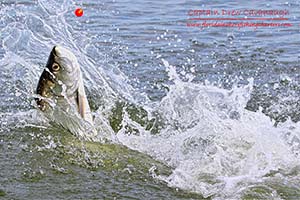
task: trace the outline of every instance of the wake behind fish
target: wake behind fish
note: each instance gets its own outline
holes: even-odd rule
[[[162,100],[158,108],[165,125],[159,134],[154,135],[146,131],[139,135],[129,135],[121,131],[117,136],[122,143],[129,147],[146,153],[175,168],[170,176],[158,176],[158,178],[165,181],[171,186],[199,193],[206,197],[212,197],[216,199],[231,198],[239,198],[248,193],[255,195],[250,189],[258,185],[268,185],[262,193],[266,193],[264,197],[271,195],[280,197],[278,189],[274,182],[279,178],[289,182],[290,178],[282,175],[296,169],[296,173],[293,178],[299,179],[299,139],[300,130],[299,123],[286,122],[274,128],[274,122],[261,112],[252,112],[245,109],[253,87],[253,80],[249,79],[249,84],[243,87],[235,87],[231,90],[222,89],[212,86],[181,81],[174,66],[169,65],[167,61],[162,60],[174,85],[170,86],[168,94]]]

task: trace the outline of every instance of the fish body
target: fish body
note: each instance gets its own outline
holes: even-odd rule
[[[93,119],[86,95],[81,71],[76,56],[72,52],[67,49],[60,46],[54,46],[50,54],[45,68],[40,77],[36,91],[39,96],[36,100],[39,109],[43,111],[51,110],[53,106],[59,106],[61,111],[66,112],[66,113],[71,109],[75,110],[81,117],[86,122],[91,126],[94,126]],[[60,123],[64,124],[69,130],[74,129],[70,125],[74,124],[74,122],[64,123],[60,119]]]

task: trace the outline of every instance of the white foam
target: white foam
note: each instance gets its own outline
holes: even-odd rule
[[[224,89],[181,81],[174,67],[163,61],[174,85],[170,86],[170,91],[160,104],[159,111],[167,125],[157,136],[145,131],[139,136],[133,135],[119,134],[118,139],[124,144],[132,148],[146,153],[162,161],[175,168],[169,177],[159,177],[171,186],[201,193],[204,197],[213,196],[217,198],[237,198],[245,188],[255,182],[260,183],[269,173],[280,170],[287,170],[300,164],[298,154],[292,147],[287,144],[287,140],[282,137],[288,132],[298,139],[300,129],[299,124],[282,125],[275,128],[271,119],[260,112],[251,112],[244,108],[250,96],[253,80],[246,86],[239,88],[235,87],[230,91]],[[299,143],[295,142],[294,146],[299,152]],[[292,125],[293,131],[289,130]],[[289,138],[293,137],[288,134]]]

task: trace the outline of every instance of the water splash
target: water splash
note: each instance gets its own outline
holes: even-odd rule
[[[253,86],[253,80],[249,80],[249,84],[241,88],[234,87],[231,91],[210,86],[206,86],[189,82],[184,82],[179,79],[174,67],[169,65],[167,61],[163,60],[170,77],[174,82],[168,94],[160,103],[159,112],[167,125],[157,136],[146,132],[138,136],[122,134],[117,135],[120,141],[130,147],[149,154],[175,168],[172,174],[166,178],[161,175],[160,179],[168,182],[170,186],[182,188],[187,190],[201,193],[205,197],[213,196],[217,198],[235,198],[242,195],[245,190],[253,184],[262,183],[270,173],[281,173],[299,166],[298,143],[300,124],[292,124],[293,132],[287,130],[291,129],[288,124],[275,128],[271,119],[260,112],[252,112],[245,109],[246,104],[250,97],[251,90]],[[292,143],[293,147],[289,147],[288,142]]]

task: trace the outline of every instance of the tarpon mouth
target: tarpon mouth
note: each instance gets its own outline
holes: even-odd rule
[[[54,46],[52,50],[53,54],[57,57],[70,59],[71,60],[76,60],[77,62],[77,60],[74,54],[69,50],[59,45],[55,45],[57,46]]]
[[[51,52],[52,54],[53,52],[53,55],[58,57],[58,55],[56,53],[56,47],[58,46],[54,46]]]

